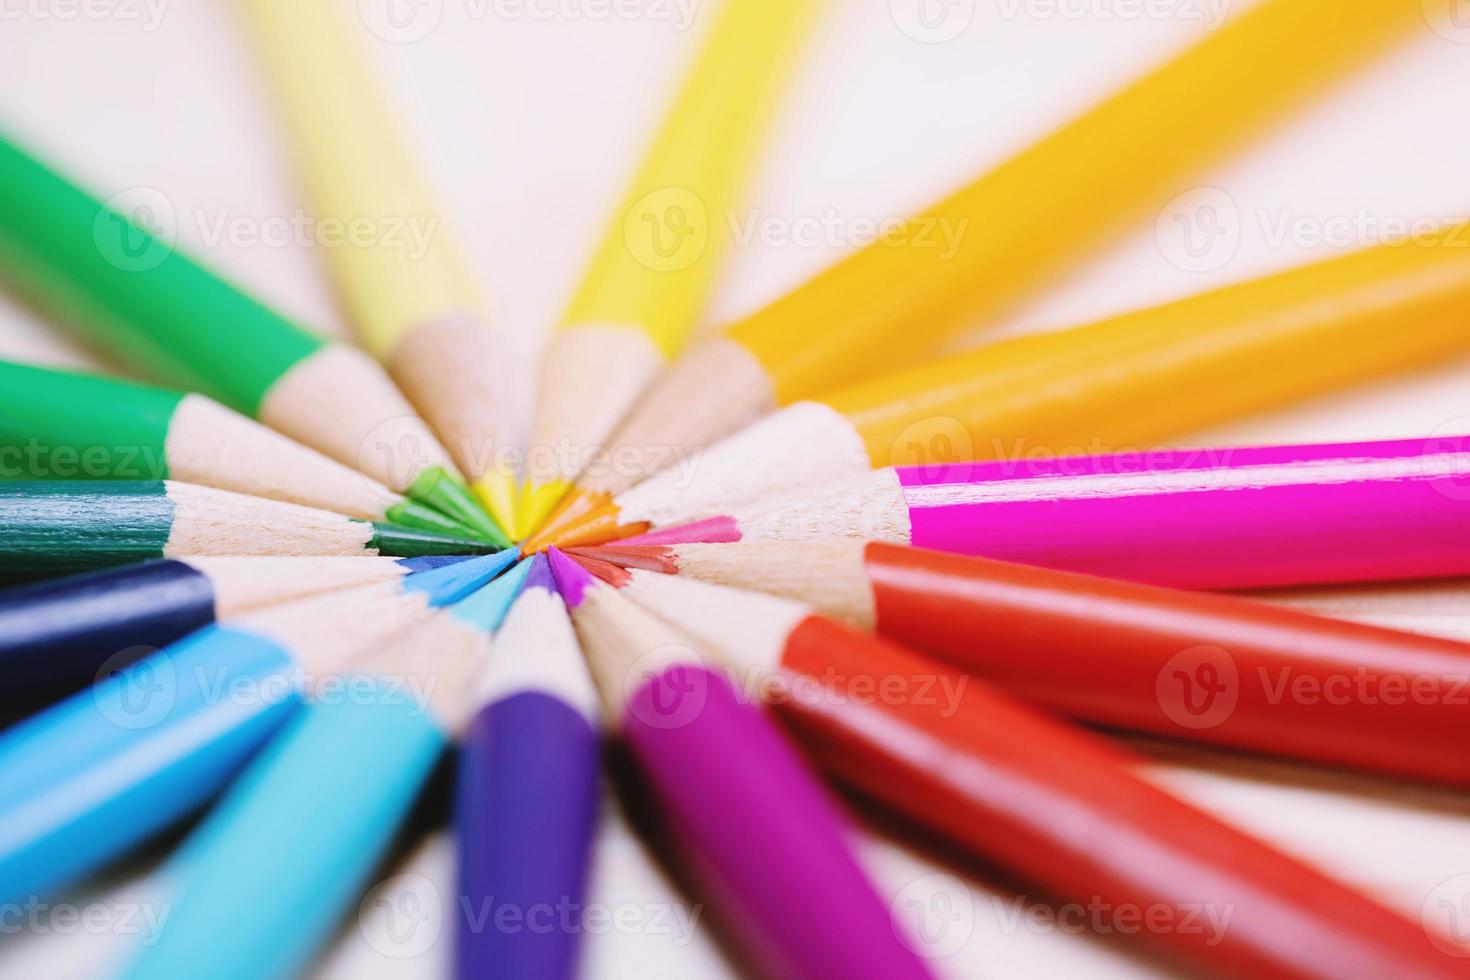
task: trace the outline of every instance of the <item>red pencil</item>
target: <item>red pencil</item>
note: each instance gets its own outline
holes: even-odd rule
[[[1089,722],[1461,787],[1470,787],[1470,756],[1461,744],[1470,697],[1470,644],[1327,618],[1234,596],[1188,592],[874,542],[827,542],[584,549],[581,554],[802,599],[827,614],[935,656],[1038,703]]]
[[[784,719],[827,772],[976,854],[1035,883],[1064,902],[1084,902],[1116,918],[1109,926],[1162,944],[1213,974],[1274,978],[1468,976],[1470,964],[1439,952],[1424,929],[1357,892],[1169,794],[1134,773],[1140,761],[1095,736],[1050,718],[949,667],[811,612],[801,603],[640,570],[630,571],[583,558],[585,566],[731,662],[767,700],[781,707]],[[1124,916],[1147,919],[1143,928],[1121,929]]]

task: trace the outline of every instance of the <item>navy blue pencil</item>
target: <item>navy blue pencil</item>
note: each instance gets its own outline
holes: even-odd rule
[[[244,612],[320,593],[394,579],[464,559],[454,556],[392,559],[380,557],[204,557],[154,560],[0,591],[0,700],[0,717],[13,718],[39,709],[207,625]]]

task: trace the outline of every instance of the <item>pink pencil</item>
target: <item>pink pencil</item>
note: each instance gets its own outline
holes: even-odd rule
[[[877,540],[1185,588],[1241,588],[1465,575],[1470,573],[1470,436],[1378,442],[1157,452],[885,469],[817,495],[788,496],[745,511],[626,539],[622,545],[849,537]]]

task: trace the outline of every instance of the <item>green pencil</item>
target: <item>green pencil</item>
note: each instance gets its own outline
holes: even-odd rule
[[[498,543],[509,543],[466,486],[439,442],[375,361],[359,349],[309,333],[209,271],[134,220],[92,196],[0,136],[0,266],[29,300],[51,312],[60,323],[140,373],[174,386],[204,394],[374,477],[393,489],[432,506]]]
[[[0,361],[0,479],[173,479],[461,537],[476,533],[433,509],[395,493],[380,483],[231,410],[202,395],[179,392],[106,377]]]
[[[317,509],[173,481],[0,481],[0,575],[12,579],[42,578],[155,558],[215,555],[279,555],[283,556],[380,555],[403,557],[483,553],[498,550],[484,540],[452,537],[389,524],[364,521]]]

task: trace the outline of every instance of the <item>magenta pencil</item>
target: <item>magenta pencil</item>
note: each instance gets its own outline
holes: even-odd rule
[[[612,720],[652,786],[702,886],[760,975],[787,978],[867,978],[889,980],[930,976],[903,937],[848,848],[848,833],[832,800],[770,720],[739,696],[723,671],[703,663],[686,636],[636,607],[553,548],[550,563]]]
[[[861,538],[1185,588],[1246,588],[1470,575],[1470,436],[1376,442],[1189,450],[885,469],[818,494],[792,495],[738,513],[652,532],[621,544]]]

